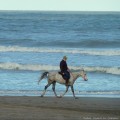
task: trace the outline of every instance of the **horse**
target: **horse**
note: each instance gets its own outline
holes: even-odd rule
[[[56,97],[60,98],[64,96],[67,92],[69,87],[71,87],[71,90],[73,94],[73,97],[76,98],[74,91],[74,87],[73,86],[78,77],[82,77],[85,81],[89,80],[87,78],[86,72],[83,70],[82,70],[78,72],[70,72],[70,78],[68,84],[66,85],[66,81],[63,79],[62,75],[57,72],[43,72],[39,80],[38,81],[38,85],[39,83],[43,78],[47,78],[48,82],[48,83],[45,87],[43,93],[42,92],[41,97],[43,97],[44,96],[46,91],[48,87],[52,84],[52,89]],[[56,94],[55,88],[56,82],[60,84],[67,86],[66,87],[66,91],[62,94],[59,96]]]

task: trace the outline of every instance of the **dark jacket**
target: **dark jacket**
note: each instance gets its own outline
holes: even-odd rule
[[[63,73],[68,70],[67,64],[66,61],[62,60],[60,63],[60,68],[62,73]]]

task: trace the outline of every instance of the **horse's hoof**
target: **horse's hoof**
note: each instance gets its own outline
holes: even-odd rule
[[[62,96],[57,96],[57,98],[62,98]]]
[[[73,97],[76,99],[78,99],[78,97]]]

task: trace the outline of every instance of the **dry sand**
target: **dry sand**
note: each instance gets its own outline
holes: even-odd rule
[[[80,99],[76,99],[69,97],[60,98],[50,97],[42,97],[44,98],[38,97],[29,97],[25,96],[19,97],[15,96],[15,97],[6,96],[2,96],[1,98],[0,96],[0,120],[120,120],[120,98],[108,98],[82,97],[78,98]]]

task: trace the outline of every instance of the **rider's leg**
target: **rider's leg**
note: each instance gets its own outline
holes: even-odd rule
[[[66,80],[65,78],[66,82],[66,85],[68,85],[70,77],[70,74],[67,70],[65,74],[66,76]]]

